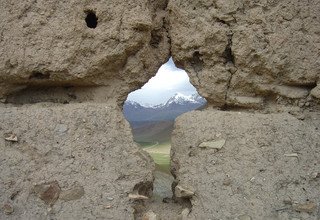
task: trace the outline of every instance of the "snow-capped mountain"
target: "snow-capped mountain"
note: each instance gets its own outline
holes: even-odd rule
[[[123,108],[123,112],[126,118],[129,122],[150,121],[167,121],[174,120],[178,116],[186,112],[194,110],[202,107],[206,104],[206,100],[199,95],[200,94],[195,94],[187,96],[180,93],[177,93],[166,102],[162,104],[156,105],[142,104],[129,100],[126,101]]]
[[[175,95],[168,100],[165,104],[165,106],[176,105],[180,105],[197,104],[203,104],[207,101],[198,94],[189,95],[189,96],[181,94],[182,93],[176,93]]]

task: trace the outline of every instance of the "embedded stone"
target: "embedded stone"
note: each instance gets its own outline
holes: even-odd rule
[[[179,198],[191,198],[194,194],[194,192],[192,190],[184,188],[183,186],[179,185],[178,184],[175,188],[175,196]]]
[[[129,199],[136,200],[146,200],[150,198],[147,197],[142,195],[136,194],[129,194],[128,198],[129,196]]]
[[[71,189],[63,191],[61,191],[59,198],[62,200],[67,201],[76,200],[81,198],[85,193],[84,188],[82,186],[78,186],[76,187],[75,187]]]
[[[14,142],[18,142],[18,138],[16,134],[11,133],[11,134],[6,135],[5,140],[7,141]]]
[[[306,202],[308,203],[294,205],[293,207],[295,211],[302,212],[311,213],[315,211],[317,207],[317,205],[313,202]]]
[[[54,182],[50,182],[37,185],[34,186],[34,191],[38,197],[42,200],[48,205],[52,206],[57,200],[59,197],[61,190],[59,185],[57,181],[52,181]]]
[[[220,139],[222,140],[212,141],[203,142],[198,146],[201,148],[206,148],[215,149],[219,150],[222,149],[226,142],[226,140],[224,139]]]
[[[7,215],[9,215],[13,213],[14,211],[14,209],[12,205],[8,203],[5,203],[2,208],[3,212]]]
[[[143,215],[142,220],[159,220],[158,216],[152,211],[151,210],[149,211]]]

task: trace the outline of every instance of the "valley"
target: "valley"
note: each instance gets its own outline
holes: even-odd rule
[[[166,102],[166,103],[154,106],[147,104],[141,104],[131,100],[127,100],[124,105],[123,112],[126,118],[130,124],[135,142],[138,143],[141,148],[150,154],[155,163],[156,169],[154,173],[155,178],[154,187],[154,195],[155,199],[172,198],[172,193],[171,186],[173,179],[170,170],[170,160],[171,136],[174,126],[174,120],[180,115],[189,111],[203,108],[206,104],[206,100],[197,94],[195,94],[188,96],[177,93]]]

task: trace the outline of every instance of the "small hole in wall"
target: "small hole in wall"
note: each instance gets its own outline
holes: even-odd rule
[[[93,29],[97,27],[98,21],[98,19],[95,12],[93,11],[86,11],[87,16],[86,17],[85,19],[87,26],[88,27]]]
[[[125,117],[131,126],[134,140],[139,144],[142,149],[151,155],[156,165],[154,188],[153,194],[155,199],[161,199],[165,200],[172,197],[172,190],[171,186],[173,179],[170,170],[170,160],[171,136],[174,126],[174,120],[180,115],[189,111],[206,108],[206,100],[198,94],[197,90],[189,81],[189,77],[185,71],[176,67],[171,58],[166,64],[162,65],[158,71],[155,77],[151,78],[142,88],[129,94],[127,99],[124,104],[123,111]]]

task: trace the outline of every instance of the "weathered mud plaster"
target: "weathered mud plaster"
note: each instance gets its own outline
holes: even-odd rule
[[[57,105],[47,104],[24,105],[23,107],[0,106],[0,161],[0,211],[0,219],[133,219],[135,213],[128,195],[131,193],[137,193],[149,197],[152,190],[153,177],[152,172],[154,165],[149,155],[143,152],[133,141],[129,126],[118,107],[107,104],[86,104]],[[13,213],[6,215],[4,210],[5,204],[13,207]],[[12,135],[16,137],[16,141],[7,139]]]
[[[123,101],[129,92],[140,87],[155,74],[158,69],[169,57],[169,43],[165,27],[164,29],[166,1],[149,1],[145,0],[115,1],[102,2],[98,1],[38,1],[30,0],[18,3],[14,1],[6,0],[0,2],[0,6],[2,10],[0,22],[1,29],[0,38],[0,97],[25,87],[44,86],[48,87],[59,86],[104,86],[107,91],[112,91],[115,98]],[[89,11],[97,16],[97,28],[89,28],[86,23],[86,17]]]
[[[0,186],[1,218],[60,219],[130,219],[145,214],[136,211],[160,207],[155,203],[130,201],[137,199],[145,200],[151,189],[153,165],[149,157],[142,153],[134,143],[128,125],[124,120],[119,106],[130,92],[140,87],[155,74],[159,67],[168,60],[171,53],[176,64],[186,70],[201,95],[207,99],[210,107],[217,106],[227,110],[240,107],[252,111],[258,109],[275,112],[290,109],[300,112],[296,105],[307,111],[318,111],[320,95],[319,29],[320,23],[320,2],[316,0],[254,0],[204,0],[184,1],[180,0],[78,1],[44,1],[28,0],[21,2],[10,0],[1,0],[0,5],[0,102],[10,103],[0,106],[0,173]],[[193,113],[182,116],[176,125],[172,155],[173,170],[178,182],[178,197],[191,199],[193,207],[182,211],[180,218],[213,218],[258,219],[262,216],[271,219],[317,219],[319,179],[318,133],[319,115],[304,123],[286,114],[274,115],[264,115],[225,113],[208,110],[201,113]],[[161,204],[161,210],[172,217],[167,205]],[[274,107],[278,103],[289,108]],[[133,210],[141,203],[144,208]],[[26,105],[13,107],[12,103]],[[198,147],[201,141],[209,142]],[[180,212],[181,206],[175,212]]]
[[[252,114],[236,112],[207,111],[191,112],[179,117],[176,121],[174,133],[172,139],[172,170],[177,179],[177,183],[187,189],[191,189],[194,193],[191,199],[192,209],[187,219],[256,219],[289,220],[294,218],[315,220],[319,218],[319,199],[320,195],[319,184],[319,147],[320,135],[318,129],[319,124],[315,126],[298,120],[288,114]],[[309,203],[309,208],[302,211],[296,208]]]
[[[319,1],[304,1],[296,0],[266,1],[262,0],[258,1],[234,0],[222,1],[218,0],[208,1],[197,0],[193,1],[171,0],[168,6],[168,11],[170,15],[170,36],[172,44],[171,52],[175,63],[186,70],[189,74],[192,82],[198,89],[201,95],[207,99],[210,104],[217,106],[235,106],[249,108],[261,108],[278,103],[283,104],[291,103],[302,106],[306,103],[310,92],[316,85],[319,80],[320,66],[319,58],[320,40],[320,35],[319,31],[320,21],[319,13],[320,7]],[[227,50],[231,56],[225,56]],[[317,98],[315,91],[313,97]]]

